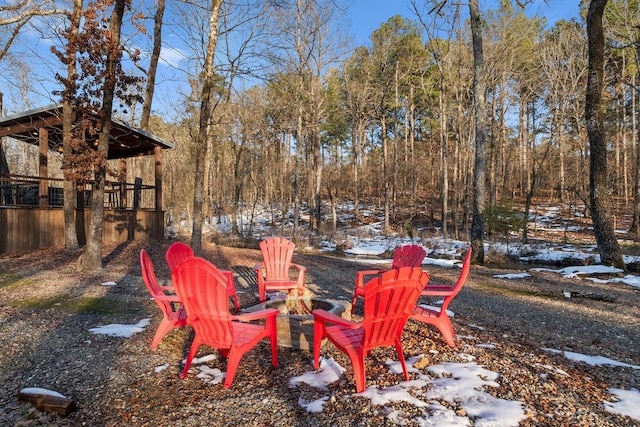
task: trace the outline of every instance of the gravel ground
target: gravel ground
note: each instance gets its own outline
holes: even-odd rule
[[[154,351],[149,346],[161,314],[150,299],[141,278],[138,253],[143,246],[149,251],[160,280],[170,277],[163,255],[170,242],[147,244],[132,242],[105,248],[106,268],[99,274],[79,274],[75,269],[76,257],[55,249],[0,257],[0,425],[181,426],[364,426],[393,425],[388,416],[391,411],[402,411],[406,420],[418,419],[424,409],[400,402],[376,407],[370,399],[356,396],[352,369],[346,356],[327,343],[321,351],[347,369],[341,380],[322,391],[304,384],[291,388],[287,380],[312,370],[311,353],[279,348],[280,368],[272,369],[268,345],[262,344],[244,356],[231,389],[225,390],[221,384],[207,384],[193,374],[179,380],[180,362],[185,356],[193,333],[187,328],[172,331]],[[604,411],[602,401],[612,399],[608,388],[640,389],[640,371],[630,368],[585,365],[544,350],[550,348],[601,356],[640,366],[640,290],[623,285],[605,285],[577,279],[564,279],[555,273],[541,272],[525,279],[503,281],[492,276],[506,271],[474,266],[466,286],[450,308],[455,312],[454,325],[459,338],[457,348],[450,349],[433,328],[411,321],[402,336],[406,357],[425,354],[427,365],[449,362],[465,362],[469,354],[484,367],[499,374],[498,386],[485,390],[496,397],[523,402],[527,416],[520,426],[633,426],[640,422]],[[309,288],[318,296],[350,300],[356,270],[373,268],[337,257],[314,254],[296,254],[294,261],[307,267]],[[205,245],[205,256],[220,268],[233,269],[242,308],[257,304],[257,290],[250,268],[260,260],[260,251],[211,245]],[[18,392],[25,387],[42,387],[62,393],[77,402],[77,410],[64,417],[45,412],[17,399]],[[398,358],[392,348],[374,350],[367,359],[367,386],[396,385],[401,377],[389,373],[383,361]],[[89,334],[88,329],[110,323],[133,324],[150,317],[151,326],[127,339]],[[331,396],[322,413],[310,413],[299,405],[299,399],[308,401]],[[458,272],[429,266],[432,282],[454,281]],[[224,364],[215,359],[207,365],[225,370]],[[463,408],[441,401],[463,416]],[[361,315],[361,302],[354,309],[355,316]],[[157,373],[154,368],[167,364],[167,369]],[[204,346],[197,356],[211,353]],[[572,292],[572,298],[563,297],[563,291]],[[116,286],[100,285],[109,281],[117,282]],[[414,420],[404,425],[418,425]]]

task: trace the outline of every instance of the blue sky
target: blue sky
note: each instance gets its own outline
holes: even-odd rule
[[[392,16],[398,14],[415,20],[409,0],[350,0],[350,5],[346,12],[346,21],[341,29],[353,38],[353,46],[368,44],[371,33]],[[161,63],[154,107],[155,111],[167,111],[175,108],[178,88],[183,87],[184,77],[181,70],[169,67],[166,62]],[[31,64],[32,70],[38,77],[30,80],[33,86],[31,95],[29,108],[37,107],[57,101],[57,97],[51,95],[51,88],[59,86],[53,80],[54,71],[51,67],[57,64],[57,60],[50,61],[42,66]],[[537,0],[527,9],[528,13],[546,16],[550,24],[559,19],[567,19],[578,16],[579,0]],[[13,65],[5,61],[0,66],[0,73],[4,75],[0,80],[0,91],[5,92],[5,108],[13,112],[25,108],[23,98],[18,90],[16,78],[5,68]],[[26,45],[16,46],[23,49],[25,54],[37,61],[39,57],[34,52],[50,58],[48,49],[53,40],[43,39],[40,33],[36,32],[26,38]],[[165,44],[162,55],[164,60],[175,64],[184,65],[182,60],[186,59],[184,50],[180,48],[180,40],[173,40],[168,26],[164,39]],[[480,7],[483,12],[497,7],[497,0],[480,0]],[[169,46],[175,42],[179,45]],[[185,86],[182,91],[188,90]],[[426,2],[430,0],[417,0]]]
[[[347,11],[348,18],[351,22],[351,28],[349,32],[355,37],[356,46],[368,43],[370,34],[391,17],[398,14],[415,20],[409,0],[352,0],[352,4]],[[537,0],[527,8],[528,14],[543,16],[547,18],[550,24],[561,19],[568,19],[579,16],[579,0],[546,0]],[[498,0],[479,0],[481,12],[497,8]]]

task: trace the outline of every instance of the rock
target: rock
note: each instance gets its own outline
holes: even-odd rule
[[[419,369],[421,370],[427,367],[429,363],[427,357],[423,356],[423,357],[416,361],[413,366],[417,369]]]

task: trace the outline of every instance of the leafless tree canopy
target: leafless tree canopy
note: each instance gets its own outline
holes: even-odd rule
[[[216,1],[172,2],[159,22],[156,10],[130,11],[145,17],[140,28],[124,22],[122,43],[128,53],[145,38],[149,52],[160,56],[155,92],[147,89],[145,128],[176,143],[176,149],[164,154],[164,207],[171,221],[196,216],[196,223],[215,222],[219,213],[231,213],[235,234],[249,237],[240,214],[261,205],[270,208],[276,225],[289,211],[295,232],[300,221],[310,221],[311,229],[326,231],[341,225],[334,208],[341,203],[353,203],[353,221],[361,221],[363,205],[378,205],[384,210],[386,230],[409,232],[431,228],[456,238],[469,239],[475,221],[487,210],[505,206],[519,215],[530,213],[532,206],[559,201],[590,216],[589,143],[585,105],[588,73],[587,24],[583,17],[551,23],[527,10],[544,2],[506,1],[496,10],[483,9],[485,2],[411,1],[412,17],[391,17],[372,32],[369,42],[358,47],[349,42],[348,29],[341,17],[347,5],[333,0],[289,0],[252,3],[222,0],[216,25],[217,42],[212,57],[210,17]],[[603,60],[601,126],[607,169],[605,183],[615,228],[630,227],[622,218],[635,216],[637,227],[640,202],[638,137],[640,7],[636,1],[609,0],[603,11]],[[6,52],[0,55],[0,64],[7,61],[11,36],[29,16],[60,13],[51,2],[24,1],[13,10],[0,6],[0,32]],[[183,60],[169,64],[152,44],[161,34],[163,47],[169,47],[178,34]],[[136,161],[126,173],[152,181],[152,160]],[[157,106],[154,99],[170,79],[175,86],[170,108]],[[493,232],[489,222],[476,230],[474,239]],[[471,25],[469,5],[477,4],[477,25]],[[140,106],[133,105],[127,117],[139,122]],[[482,41],[482,68],[479,62],[477,35]],[[144,64],[142,78],[153,78]]]

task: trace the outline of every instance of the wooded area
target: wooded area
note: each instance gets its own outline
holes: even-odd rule
[[[168,114],[152,114],[144,128],[175,144],[175,149],[165,153],[164,202],[167,218],[198,217],[199,196],[203,212],[193,227],[201,227],[201,221],[223,212],[232,214],[237,235],[240,211],[260,203],[279,212],[293,211],[293,234],[298,233],[301,208],[308,208],[311,231],[327,231],[338,226],[336,204],[352,203],[356,220],[367,203],[384,207],[385,230],[405,229],[421,225],[441,226],[443,235],[466,239],[470,232],[476,182],[478,124],[476,88],[481,88],[486,150],[481,211],[502,208],[527,215],[535,200],[590,206],[590,151],[585,110],[588,67],[586,19],[548,23],[543,17],[527,15],[517,2],[502,2],[501,9],[481,9],[483,73],[477,75],[468,6],[452,2],[409,0],[414,18],[394,16],[373,32],[368,45],[349,47],[343,28],[337,28],[342,10],[334,0],[294,0],[281,2],[215,1],[169,2],[170,15],[164,17],[164,1],[149,10],[133,10],[128,2],[126,15],[138,23],[124,25],[122,39],[130,41],[145,27],[149,44],[156,44],[165,25],[179,23],[185,40],[191,41],[190,63],[198,63],[189,74],[190,93],[176,95],[173,121]],[[639,97],[640,7],[638,0],[607,1],[602,20],[605,40],[601,111],[610,202],[607,207],[620,214],[633,214],[633,231],[637,232],[640,203]],[[12,53],[12,37],[22,21],[5,19],[9,6],[0,7],[0,65],[20,62]],[[129,177],[142,176],[146,182],[153,179],[153,160],[144,160],[127,167]],[[10,162],[20,158],[11,144],[3,144]],[[204,66],[208,50],[216,49],[213,69]],[[40,11],[52,11],[53,1],[39,0]],[[139,123],[135,101],[127,111]],[[202,185],[194,177],[195,170],[202,174]],[[45,22],[49,15],[43,12],[39,22]],[[157,61],[160,48],[150,54]],[[583,6],[582,15],[586,18],[588,3]],[[154,93],[147,88],[147,103]]]

